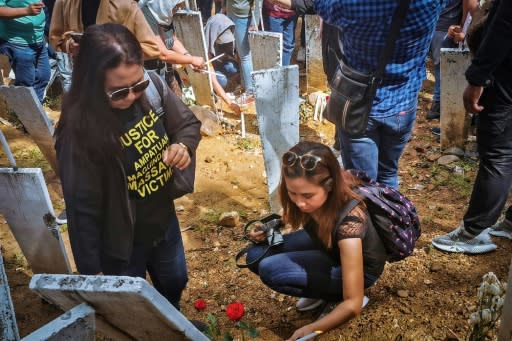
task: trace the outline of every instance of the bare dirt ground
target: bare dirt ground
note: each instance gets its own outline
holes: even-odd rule
[[[429,130],[439,122],[427,122],[424,118],[431,96],[426,92],[421,92],[417,123],[411,140],[400,163],[401,190],[416,204],[421,218],[423,233],[412,256],[401,262],[388,264],[383,275],[375,285],[366,292],[371,301],[360,316],[317,339],[324,340],[457,340],[463,340],[469,329],[467,319],[476,306],[476,290],[484,274],[492,270],[501,280],[505,281],[512,252],[512,242],[495,238],[499,250],[490,254],[475,256],[443,253],[432,248],[429,243],[433,236],[448,232],[457,226],[465,211],[477,165],[475,161],[461,161],[456,164],[464,170],[464,174],[457,174],[435,162],[440,155],[439,144]],[[294,309],[296,298],[274,293],[263,285],[251,271],[236,269],[233,256],[246,244],[242,237],[243,223],[268,212],[267,196],[262,155],[254,114],[247,114],[246,123],[249,134],[247,139],[241,139],[235,131],[226,131],[220,136],[203,138],[198,150],[196,192],[176,201],[181,208],[178,213],[184,237],[189,271],[189,283],[182,300],[182,311],[187,317],[205,320],[207,312],[215,313],[223,330],[230,330],[235,336],[240,335],[225,315],[225,306],[236,300],[243,302],[247,310],[244,320],[261,331],[260,340],[283,340],[297,328],[313,320],[319,312],[299,313]],[[26,335],[61,314],[57,308],[44,303],[28,289],[31,272],[4,219],[0,215],[0,240],[21,336]],[[0,123],[0,128],[5,133],[20,167],[42,167],[56,212],[64,207],[58,181],[29,136],[19,130]],[[301,137],[332,144],[333,129],[329,123],[321,124],[310,119],[301,123]],[[237,211],[241,217],[241,223],[233,228],[219,227],[217,223],[220,212]],[[193,303],[198,297],[207,301],[207,310],[199,312],[194,309]],[[7,166],[5,154],[0,153],[0,166]]]

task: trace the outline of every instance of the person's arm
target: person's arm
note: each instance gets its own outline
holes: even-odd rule
[[[174,35],[174,43],[171,49],[167,49],[160,36],[156,36],[159,45],[162,52],[161,51],[160,59],[165,62],[173,64],[177,64],[186,65],[190,64],[195,68],[204,68],[205,62],[203,58],[198,56],[194,56],[189,53],[185,48],[180,40]]]
[[[224,90],[218,81],[216,76],[217,75],[213,74],[211,76],[213,89],[217,95],[221,97],[221,98],[230,108],[232,110],[237,114],[239,115],[241,114],[241,110],[238,104],[234,102],[229,98]],[[210,70],[215,71],[213,67],[214,66],[210,66]]]
[[[349,238],[338,241],[340,252],[342,275],[342,279],[343,301],[332,311],[320,319],[313,322],[295,331],[293,335],[290,337],[289,341],[294,341],[301,337],[317,331],[326,332],[335,328],[354,317],[361,312],[362,308],[364,293],[364,278],[363,267],[362,240],[359,238]]]
[[[490,22],[485,35],[471,64],[465,73],[466,78],[469,83],[463,94],[463,99],[464,105],[467,111],[474,113],[480,112],[484,108],[478,104],[478,102],[483,92],[483,88],[492,85],[494,78],[494,72],[504,61],[507,56],[509,56],[512,50],[512,1],[500,1],[495,13]]]
[[[30,4],[26,7],[15,8],[7,6],[0,6],[0,19],[13,19],[22,17],[27,16],[34,16],[40,14],[44,7],[44,3],[40,2]]]
[[[161,57],[161,49],[158,44],[156,37],[143,14],[136,1],[131,1],[130,6],[126,6],[125,11],[118,10],[114,19],[114,22],[122,24],[125,23],[130,23],[130,27],[126,26],[136,37],[140,44],[144,54],[145,59],[156,59]]]
[[[314,8],[314,0],[268,0],[270,1],[274,4],[278,5],[286,9],[290,9],[294,10],[297,15],[310,14],[316,14]]]

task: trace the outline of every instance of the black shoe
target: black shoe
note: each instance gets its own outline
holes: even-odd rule
[[[428,120],[439,119],[440,117],[440,102],[432,102],[431,108],[429,110],[426,116],[427,121]]]
[[[441,129],[439,127],[435,127],[431,129],[432,133],[437,136],[440,136],[441,134]]]
[[[201,321],[197,320],[188,320],[201,332],[205,332],[207,330],[208,326],[207,324]]]

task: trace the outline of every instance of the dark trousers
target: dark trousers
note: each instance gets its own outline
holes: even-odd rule
[[[102,259],[102,268],[105,275],[119,275],[146,278],[146,270],[149,274],[152,282],[157,291],[165,297],[178,309],[182,292],[186,286],[188,280],[184,249],[178,220],[175,213],[172,218],[163,240],[152,246],[139,244],[135,243],[129,263],[111,259]]]
[[[484,110],[477,116],[477,139],[480,162],[468,209],[463,219],[466,229],[473,233],[479,233],[496,222],[500,215],[506,203],[512,184],[512,93],[510,83],[504,83],[496,80],[493,86],[485,90],[480,100],[480,104],[484,106]],[[510,206],[506,214],[507,219],[512,220],[512,209]]]

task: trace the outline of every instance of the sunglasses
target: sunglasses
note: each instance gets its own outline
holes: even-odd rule
[[[295,165],[299,161],[301,168],[307,171],[313,171],[321,160],[321,157],[314,155],[309,154],[305,154],[300,156],[293,152],[289,151],[284,153],[282,159],[284,165],[288,167]]]
[[[132,86],[124,88],[119,89],[112,92],[108,92],[106,93],[110,100],[113,101],[117,101],[125,99],[129,94],[131,90],[135,93],[139,93],[144,91],[148,86],[150,81],[149,79],[145,79],[145,80],[140,81],[135,84]]]

